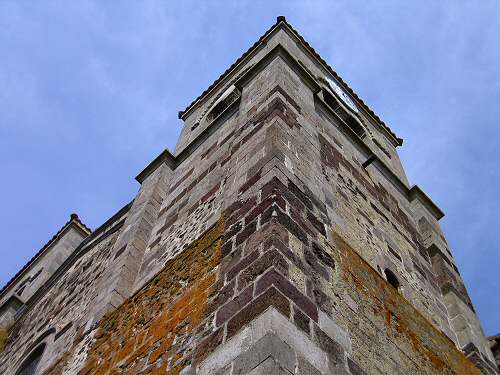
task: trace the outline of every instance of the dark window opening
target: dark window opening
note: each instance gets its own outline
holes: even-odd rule
[[[16,374],[17,375],[34,375],[36,372],[39,363],[42,357],[43,353],[45,349],[45,344],[42,344],[35,349],[25,360],[20,367]]]
[[[238,89],[234,89],[227,97],[223,99],[213,107],[207,116],[207,122],[209,123],[216,119],[218,117],[233,103],[240,97],[240,93]]]
[[[23,293],[26,286],[27,285],[23,285],[20,289],[18,289],[16,293],[18,296],[22,296],[22,292]]]
[[[364,128],[360,125],[358,121],[351,116],[349,116],[346,121],[347,124],[360,138],[364,138],[365,134]]]
[[[387,269],[386,268],[384,272],[387,280],[394,288],[399,289],[400,287],[400,283],[398,279],[394,273],[391,270]]]
[[[30,280],[30,283],[34,281],[42,272],[44,268],[45,267],[41,267],[35,274],[31,276],[29,282]]]
[[[327,90],[323,90],[323,97],[325,102],[335,111],[336,111],[339,106],[339,105],[337,101],[332,94],[330,94]]]
[[[338,101],[331,93],[326,90],[323,90],[323,97],[326,104],[346,123],[360,138],[364,138],[366,134],[364,129],[362,125],[349,113],[343,109],[340,105]]]
[[[388,246],[388,248],[389,252],[401,262],[402,262],[402,259],[400,255],[392,248],[390,247],[392,246]]]

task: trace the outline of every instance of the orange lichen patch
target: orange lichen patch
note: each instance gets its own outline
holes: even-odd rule
[[[106,315],[100,322],[95,341],[89,353],[86,364],[80,374],[111,374],[116,373],[167,374],[177,374],[191,362],[192,353],[197,341],[201,337],[208,319],[207,309],[208,301],[218,277],[218,267],[220,263],[220,239],[223,228],[223,218],[215,226],[210,229],[175,258],[169,261],[161,272],[157,275],[140,290],[114,311]]]
[[[0,351],[1,353],[4,349],[7,343],[8,339],[8,331],[5,329],[0,329]]]
[[[341,260],[341,276],[343,281],[354,286],[355,290],[362,296],[363,307],[378,316],[383,325],[386,333],[398,346],[410,349],[417,358],[421,358],[422,365],[430,364],[436,373],[465,375],[482,374],[479,370],[459,351],[451,340],[438,330],[423,316],[393,287],[386,281],[365,261],[337,234],[333,233],[335,249],[338,249]]]
[[[394,329],[398,335],[403,335],[410,343],[414,351],[417,352],[426,358],[433,366],[438,371],[443,371],[447,364],[435,353],[422,343],[422,341],[418,335],[410,329],[410,326],[407,319],[403,316],[398,315],[389,307],[390,303],[387,305],[381,304],[374,309],[374,312],[385,317],[386,324],[388,328],[388,333],[396,334],[390,330]]]

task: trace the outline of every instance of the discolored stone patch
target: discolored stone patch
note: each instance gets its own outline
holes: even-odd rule
[[[168,262],[165,268],[133,296],[127,300],[116,310],[105,316],[99,324],[95,342],[89,353],[88,359],[80,374],[140,373],[145,374],[176,374],[191,363],[195,348],[203,338],[204,325],[207,320],[209,300],[217,280],[217,268],[220,262],[220,238],[223,226],[222,218],[217,224],[206,232],[178,256]]]
[[[417,362],[419,367],[429,367],[429,373],[466,375],[481,374],[480,370],[461,352],[456,347],[453,342],[439,331],[403,297],[400,293],[387,282],[344,241],[340,236],[334,234],[334,243],[339,252],[341,260],[341,280],[354,291],[349,294],[361,296],[363,314],[373,321],[379,321],[384,328],[384,334],[402,349],[408,348],[407,354]]]

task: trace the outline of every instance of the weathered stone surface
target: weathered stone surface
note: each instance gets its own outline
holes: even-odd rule
[[[416,187],[410,189],[395,148],[401,141],[324,63],[281,17],[260,43],[180,116],[185,122],[175,154],[165,151],[138,176],[141,187],[135,199],[83,242],[76,254],[63,261],[50,279],[26,301],[4,307],[12,322],[4,350],[0,355],[0,373],[15,374],[22,362],[43,351],[37,374],[269,374],[480,374],[497,374],[496,365],[439,224],[442,212]],[[332,90],[333,80],[353,101],[356,111]],[[398,279],[390,285],[386,275]]]
[[[200,329],[211,316],[206,316],[211,291],[217,279],[217,268],[220,263],[220,238],[223,223],[219,223],[177,257],[169,261],[166,267],[138,292],[118,308],[107,315],[99,322],[96,338],[81,374],[98,374],[104,371],[114,371],[119,369],[128,372],[152,371],[158,373],[179,373],[184,367],[205,356],[215,349],[222,340],[222,331],[216,331],[203,338],[204,331]]]

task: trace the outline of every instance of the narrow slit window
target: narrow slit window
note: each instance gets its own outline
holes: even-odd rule
[[[347,125],[352,130],[361,138],[364,138],[366,134],[364,129],[362,125],[352,116],[352,114],[345,110],[343,108],[339,103],[337,99],[329,92],[327,90],[323,90],[323,97],[326,103]]]
[[[16,374],[17,375],[34,375],[36,372],[39,363],[42,357],[43,353],[45,349],[45,344],[42,344],[35,349],[25,360],[20,367]]]
[[[395,289],[399,290],[400,288],[400,283],[398,279],[394,273],[391,270],[387,269],[386,268],[384,272],[387,280]]]

